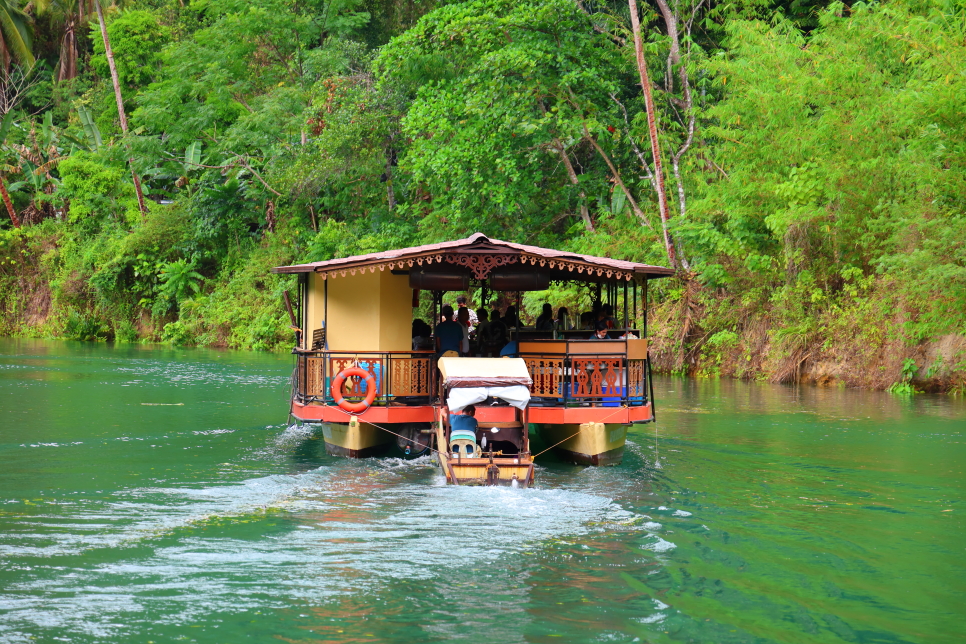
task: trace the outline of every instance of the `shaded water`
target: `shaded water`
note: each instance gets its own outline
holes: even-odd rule
[[[579,468],[541,456],[536,490],[447,487],[426,459],[341,460],[326,456],[318,432],[285,424],[291,357],[286,355],[0,340],[0,642],[397,642],[465,640],[475,642],[960,642],[966,596],[966,539],[963,535],[966,407],[961,399],[711,381],[658,380],[658,424],[632,428],[624,464],[615,468]]]

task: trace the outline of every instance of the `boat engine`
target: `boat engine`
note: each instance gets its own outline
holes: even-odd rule
[[[431,425],[428,423],[409,423],[411,424],[400,425],[394,429],[398,435],[395,442],[398,450],[403,458],[416,458],[424,454],[428,453],[431,440]]]

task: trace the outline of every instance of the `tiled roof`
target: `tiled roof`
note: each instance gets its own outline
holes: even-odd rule
[[[523,262],[540,263],[541,267],[549,266],[558,270],[565,269],[570,272],[576,267],[594,270],[597,275],[602,274],[597,269],[629,275],[646,275],[650,277],[662,277],[674,274],[672,269],[621,260],[593,256],[491,239],[478,232],[466,238],[434,244],[378,252],[305,264],[272,268],[273,273],[292,273],[315,272],[333,274],[334,271],[343,272],[347,270],[399,262],[400,268],[407,259],[459,255],[470,253],[479,254],[507,255],[523,257]]]

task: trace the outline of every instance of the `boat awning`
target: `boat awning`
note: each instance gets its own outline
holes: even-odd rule
[[[513,386],[490,387],[459,387],[451,389],[447,398],[447,406],[451,412],[459,412],[469,405],[474,405],[484,401],[488,398],[499,398],[512,406],[522,410],[526,408],[530,400],[530,393],[528,387],[523,385],[511,385]]]
[[[441,357],[437,362],[443,379],[443,386],[449,388],[492,387],[505,387],[519,385],[530,387],[533,383],[524,360],[520,358]]]
[[[509,270],[528,273],[541,273],[553,280],[574,280],[582,282],[626,282],[664,277],[674,274],[672,269],[634,262],[491,239],[480,233],[475,233],[467,238],[434,244],[378,252],[305,264],[274,267],[272,273],[314,273],[323,279],[342,277],[359,273],[389,270],[395,272],[428,271],[466,274],[476,280],[489,279],[493,273]],[[515,291],[520,288],[504,289]]]

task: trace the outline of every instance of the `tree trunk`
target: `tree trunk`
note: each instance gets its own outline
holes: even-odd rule
[[[0,177],[0,194],[3,200],[14,227],[15,228],[21,228],[21,223],[14,208],[5,184],[5,178]]]
[[[98,17],[99,24],[113,85],[119,116],[122,133],[127,134],[128,126],[117,72],[112,49],[110,44],[102,9],[99,0],[94,0],[94,4]],[[129,158],[129,163],[138,201],[139,209],[142,215],[146,215],[146,209],[140,181],[134,169],[133,158]]]
[[[71,80],[77,76],[77,68],[78,52],[76,36],[76,25],[74,21],[74,17],[70,15],[67,20],[61,46],[60,61],[57,77],[57,83],[67,80]]]
[[[666,0],[655,0],[665,22],[670,41],[670,47],[666,71],[666,84],[668,93],[674,93],[674,68],[677,68],[684,101],[675,101],[685,112],[687,116],[686,130],[687,134],[685,141],[677,151],[671,155],[672,169],[677,185],[679,212],[682,217],[686,214],[686,198],[683,179],[680,170],[680,161],[690,148],[694,137],[696,118],[693,108],[693,102],[687,68],[681,61],[681,52],[677,10],[678,4],[673,11]],[[685,270],[691,270],[683,249],[678,249],[680,263]],[[693,12],[691,20],[685,22],[688,36],[690,36],[691,25],[695,14]]]
[[[554,146],[560,155],[566,169],[571,182],[575,186],[579,186],[579,180],[563,144],[559,139],[554,139]],[[594,228],[586,202],[586,196],[584,191],[580,190],[579,195],[581,200],[580,211],[581,217],[588,232],[594,232]]]
[[[678,270],[678,264],[674,244],[668,229],[670,214],[666,192],[656,122],[656,114],[653,99],[651,85],[644,58],[637,4],[635,0],[628,0],[630,12],[637,64],[647,113],[647,119],[654,165],[654,169],[664,241],[669,262],[673,269]]]

